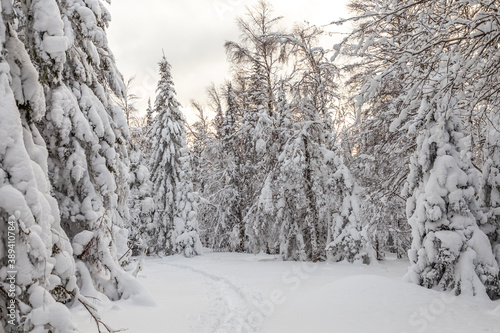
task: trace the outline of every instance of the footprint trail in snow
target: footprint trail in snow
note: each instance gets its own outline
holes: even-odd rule
[[[189,271],[195,274],[203,276],[209,287],[209,295],[215,304],[207,314],[200,316],[200,327],[195,330],[202,328],[203,332],[218,333],[258,333],[266,316],[260,310],[262,307],[262,298],[243,287],[239,287],[234,283],[226,278],[212,274],[191,266],[179,264],[167,264],[170,266],[180,269]]]

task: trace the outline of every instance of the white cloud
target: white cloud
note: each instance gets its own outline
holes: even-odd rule
[[[239,34],[235,22],[236,17],[244,15],[246,4],[254,5],[256,1],[222,0],[144,0],[140,2],[133,0],[114,1],[110,8],[113,20],[108,31],[108,39],[120,69],[126,78],[136,75],[134,91],[141,99],[138,107],[144,110],[149,96],[153,102],[158,75],[157,63],[161,57],[163,49],[168,60],[172,66],[172,72],[179,101],[185,106],[189,105],[191,99],[204,101],[206,88],[211,82],[222,83],[228,75],[228,67],[223,44],[227,40],[238,40]],[[284,23],[289,27],[294,22],[306,20],[312,24],[324,25],[346,14],[345,0],[320,0],[298,1],[272,0],[276,15],[285,16]]]

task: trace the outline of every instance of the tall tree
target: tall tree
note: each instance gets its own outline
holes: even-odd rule
[[[363,219],[370,222],[371,235],[376,246],[378,255],[381,259],[386,251],[393,251],[401,255],[406,253],[409,247],[410,237],[409,226],[406,222],[405,209],[406,197],[400,196],[409,171],[410,154],[415,150],[416,134],[405,129],[406,121],[398,127],[391,128],[391,124],[397,119],[402,107],[401,103],[394,102],[405,90],[404,73],[415,65],[411,62],[407,63],[398,58],[398,44],[413,33],[415,16],[409,13],[403,18],[394,16],[392,21],[383,21],[376,15],[366,15],[377,5],[385,5],[381,2],[371,1],[350,1],[349,6],[355,15],[354,31],[341,43],[334,46],[336,53],[335,58],[349,59],[342,68],[347,75],[345,83],[347,96],[343,101],[345,108],[350,108],[355,121],[353,125],[344,130],[342,144],[345,151],[350,152],[345,161],[361,186],[363,199],[362,212]],[[414,112],[413,108],[409,112]]]
[[[27,19],[21,27],[29,54],[40,74],[40,80],[46,92],[47,113],[39,122],[40,133],[47,143],[49,175],[53,193],[58,202],[61,215],[61,224],[73,244],[81,278],[87,276],[86,269],[90,272],[91,280],[80,280],[83,285],[91,284],[111,298],[116,299],[129,294],[129,286],[135,283],[122,269],[118,260],[127,250],[127,232],[124,226],[128,218],[127,146],[128,130],[123,111],[111,101],[111,93],[122,96],[123,84],[107,42],[105,30],[111,16],[100,1],[90,3],[78,0],[70,2],[42,1],[38,0],[19,6]]]
[[[221,111],[224,106],[220,105],[221,112],[217,115],[216,121],[217,131],[216,138],[207,149],[207,159],[213,161],[203,194],[210,204],[203,207],[203,218],[207,231],[206,241],[208,246],[214,249],[219,250],[244,251],[245,247],[244,242],[245,240],[243,218],[244,203],[241,195],[243,188],[241,169],[241,154],[239,150],[239,140],[237,134],[239,104],[231,83],[228,83],[222,93],[217,93],[225,98],[225,112]]]
[[[279,86],[280,74],[285,71],[284,61],[285,61],[286,40],[280,37],[285,34],[278,28],[278,24],[282,18],[274,16],[272,6],[264,1],[259,1],[256,6],[248,10],[246,17],[238,19],[237,23],[241,33],[241,43],[230,41],[225,44],[226,52],[235,72],[235,77],[231,88],[234,95],[233,101],[237,101],[235,106],[227,106],[233,109],[231,117],[225,117],[228,122],[235,122],[233,126],[237,132],[231,136],[231,140],[235,145],[233,160],[228,166],[235,171],[229,171],[233,178],[231,187],[237,190],[238,196],[233,199],[231,215],[238,220],[232,222],[233,227],[228,227],[233,236],[239,238],[243,245],[246,238],[244,224],[244,218],[255,201],[263,185],[267,173],[271,170],[276,154],[270,153],[269,149],[272,144],[272,135],[276,120],[276,93]],[[239,226],[239,231],[234,229],[234,225]]]
[[[71,314],[64,304],[79,293],[75,275],[75,266],[72,247],[60,223],[60,213],[55,198],[51,195],[48,173],[46,146],[35,125],[45,115],[46,109],[42,86],[38,82],[39,77],[22,42],[18,38],[13,28],[14,12],[11,3],[3,1],[0,4],[0,112],[2,119],[0,123],[0,131],[2,139],[0,145],[0,218],[3,222],[0,228],[0,273],[2,285],[0,289],[0,327],[10,332],[21,332],[49,330],[56,332],[76,332],[77,330],[71,319]]]
[[[264,0],[260,0],[254,8],[248,9],[246,19],[242,18],[237,18],[237,23],[241,33],[241,43],[229,41],[225,44],[227,55],[237,71],[244,75],[249,84],[248,98],[253,108],[262,107],[272,116],[273,105],[275,101],[275,90],[279,77],[278,65],[285,60],[283,45],[281,38],[282,33],[277,29],[277,25],[282,17],[274,17],[272,6]]]
[[[153,148],[150,165],[154,199],[155,205],[152,228],[148,231],[152,240],[150,245],[152,253],[162,253],[166,254],[181,253],[188,257],[201,253],[201,244],[198,233],[197,210],[197,202],[191,181],[191,174],[189,156],[184,125],[185,121],[181,111],[179,102],[175,98],[175,92],[169,64],[164,56],[159,63],[160,71],[160,79],[158,83],[155,110],[158,114],[156,123],[152,132]]]

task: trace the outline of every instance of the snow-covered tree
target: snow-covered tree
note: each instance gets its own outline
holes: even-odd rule
[[[238,204],[232,203],[240,211],[237,215],[242,219],[257,199],[258,194],[264,184],[265,177],[272,167],[276,155],[268,151],[272,144],[272,134],[275,123],[276,93],[279,87],[280,73],[284,70],[285,50],[285,45],[280,37],[284,34],[278,29],[278,24],[282,18],[274,16],[272,6],[264,1],[259,1],[256,6],[248,11],[246,17],[237,19],[237,23],[241,33],[241,42],[228,41],[225,45],[227,55],[234,69],[235,75],[231,88],[237,100],[237,106],[231,118],[226,117],[228,124],[234,122],[235,133],[230,140],[236,142],[233,165],[229,162],[228,166],[237,169],[238,173],[230,172],[238,180]],[[243,243],[246,237],[244,233],[243,220],[235,222],[242,229],[239,237]]]
[[[147,125],[148,127],[152,127],[154,122],[154,113],[155,111],[151,104],[151,100],[149,97],[148,101],[148,105],[146,111]]]
[[[10,2],[1,1],[0,6],[0,113],[1,117],[0,128],[0,216],[2,222],[0,229],[0,327],[10,332],[30,332],[48,330],[52,332],[76,332],[77,328],[72,322],[70,312],[64,304],[79,293],[75,273],[75,266],[72,247],[60,223],[60,214],[56,200],[51,194],[48,173],[46,146],[35,125],[45,114],[45,101],[42,87],[38,81],[38,74],[29,57],[24,46],[12,28],[14,13]]]
[[[338,112],[340,109],[337,104],[339,98],[337,80],[339,73],[337,66],[328,59],[330,51],[321,47],[318,43],[320,38],[324,37],[325,32],[316,26],[306,25],[304,26],[295,26],[292,34],[287,36],[288,44],[291,48],[290,55],[295,61],[295,70],[293,75],[298,77],[294,83],[295,94],[308,97],[311,103],[317,111],[324,124],[325,128],[324,134],[329,145],[334,145],[336,139],[333,131],[334,125],[339,133],[344,125],[344,117]]]
[[[193,101],[192,105],[197,110],[197,120],[192,124],[187,126],[188,128],[187,137],[190,148],[191,156],[191,161],[192,179],[194,190],[199,193],[203,193],[206,184],[208,171],[211,163],[206,156],[207,147],[211,145],[213,141],[213,135],[210,124],[210,121],[203,107],[197,102]]]
[[[370,238],[368,224],[362,221],[360,205],[360,190],[358,186],[355,182],[349,170],[344,163],[340,152],[340,148],[336,147],[329,158],[327,155],[328,164],[335,172],[332,177],[332,185],[335,196],[334,206],[336,210],[333,215],[333,220],[329,238],[330,242],[327,246],[327,250],[335,261],[346,260],[351,263],[357,261],[368,264],[376,260],[377,257]]]
[[[181,111],[179,102],[175,98],[175,92],[170,71],[170,66],[165,57],[159,62],[160,72],[160,78],[157,89],[157,96],[155,104],[155,110],[157,114],[156,124],[152,131],[152,155],[150,164],[151,178],[153,185],[154,211],[153,222],[147,231],[151,237],[149,253],[162,253],[166,254],[181,253],[189,257],[201,253],[201,244],[198,233],[197,210],[197,200],[191,181],[190,159],[186,141],[186,137],[184,125],[185,121]]]
[[[46,95],[47,112],[37,125],[47,144],[49,175],[53,193],[58,202],[61,215],[61,225],[72,242],[82,285],[92,285],[114,300],[135,291],[128,288],[133,281],[120,267],[118,260],[127,250],[127,232],[124,227],[128,217],[127,201],[128,197],[127,143],[128,130],[123,111],[111,101],[111,93],[122,96],[123,84],[107,42],[105,30],[110,18],[109,12],[100,1],[89,3],[84,1],[58,2],[51,0],[40,0],[30,2],[20,7],[26,18],[24,24],[20,26],[31,58],[39,72]]]
[[[207,158],[211,163],[202,195],[204,199],[202,219],[207,245],[219,250],[229,250],[276,253],[286,260],[325,260],[330,253],[337,260],[372,260],[373,254],[365,226],[361,224],[357,204],[357,191],[351,176],[341,157],[341,150],[335,146],[336,133],[332,126],[343,124],[339,117],[333,122],[332,115],[337,100],[335,79],[338,73],[337,69],[327,58],[329,51],[316,45],[324,31],[315,27],[297,27],[292,34],[276,28],[282,17],[273,17],[271,5],[261,0],[244,18],[237,20],[242,34],[241,42],[226,42],[226,50],[234,71],[233,80],[225,87],[223,93],[212,87],[209,91],[216,115],[214,140],[206,149]],[[342,252],[348,242],[351,247],[347,253]]]
[[[266,251],[272,253],[279,253],[284,260],[325,260],[329,256],[336,260],[360,261],[368,263],[375,258],[364,227],[360,221],[356,186],[347,168],[343,163],[339,149],[332,151],[326,145],[329,123],[325,122],[321,114],[309,98],[301,98],[296,105],[288,106],[282,88],[278,99],[278,107],[281,118],[277,142],[281,142],[279,154],[274,168],[268,174],[258,198],[245,217],[249,247],[253,251]]]
[[[211,143],[206,152],[207,158],[212,164],[210,172],[207,176],[206,184],[203,194],[210,204],[204,204],[202,209],[204,225],[206,229],[206,237],[207,246],[217,250],[244,251],[244,228],[242,212],[244,204],[241,200],[241,194],[244,186],[242,182],[243,177],[240,173],[241,154],[238,150],[239,142],[237,134],[238,114],[239,107],[236,95],[230,82],[222,94],[225,99],[226,110],[217,116],[218,131],[216,135],[218,140]]]
[[[130,128],[133,125],[138,125],[133,123],[136,122],[136,114],[138,110],[134,102],[140,98],[132,92],[133,85],[134,79],[135,81],[135,76],[128,79],[124,84],[124,88],[122,93],[122,97],[117,99],[117,105],[122,109],[125,114],[127,124]]]
[[[486,133],[485,154],[484,152],[485,159],[481,183],[481,190],[480,194],[481,204],[486,214],[486,221],[480,227],[488,236],[491,242],[497,262],[500,264],[500,134],[498,124],[500,123],[498,115],[495,112],[491,117],[490,122],[485,129]]]
[[[486,235],[478,228],[478,223],[481,219],[481,213],[475,197],[477,182],[475,171],[470,162],[464,154],[463,137],[460,121],[457,115],[458,109],[457,101],[452,93],[443,89],[448,83],[445,76],[447,62],[443,60],[437,73],[430,77],[428,82],[422,89],[423,96],[420,109],[425,116],[423,120],[423,129],[417,140],[417,148],[411,160],[407,189],[408,193],[412,195],[407,203],[407,213],[412,230],[413,241],[409,256],[411,264],[407,277],[409,281],[431,288],[442,290],[453,290],[456,294],[481,295],[488,289],[495,290],[498,286],[498,265],[493,255],[491,246]]]
[[[374,156],[367,156],[365,149],[352,148],[361,158],[375,158],[374,163],[363,163],[367,168],[380,163],[379,155],[384,156],[385,165],[374,170],[389,170],[388,184],[383,186],[386,193],[396,193],[401,188],[404,162],[414,149],[422,149],[414,146],[415,137],[420,135],[419,144],[434,126],[432,118],[446,128],[459,128],[467,131],[468,144],[452,142],[453,147],[461,156],[468,169],[472,159],[481,168],[484,137],[484,120],[498,108],[500,100],[497,90],[500,65],[497,55],[498,33],[498,13],[488,1],[478,0],[463,2],[408,1],[392,2],[377,0],[351,2],[351,8],[357,11],[355,31],[336,47],[339,51],[346,50],[349,55],[360,56],[363,60],[351,80],[358,80],[359,85],[356,100],[358,120],[367,124],[362,133],[373,133],[364,137],[377,143],[379,136],[383,139],[381,144],[375,144],[371,150]],[[487,228],[481,215],[469,207],[475,219],[472,224]],[[457,262],[451,259],[442,265],[443,270],[454,270]],[[443,283],[445,289],[454,289],[458,278]],[[376,129],[377,124],[389,129],[389,134],[380,135]],[[464,292],[480,292],[469,286],[460,289]],[[469,264],[468,276],[475,276],[477,272]],[[435,101],[441,99],[451,104],[436,106]],[[417,200],[413,190],[402,195],[413,195],[411,202]],[[454,119],[462,119],[463,125],[457,126]],[[418,247],[419,240],[414,240],[414,249]],[[438,76],[441,82],[430,82]],[[436,281],[431,281],[428,285],[432,287]],[[475,192],[475,184],[467,184],[472,187]],[[350,66],[354,69],[360,62]],[[495,281],[481,281],[488,284]],[[474,178],[474,170],[469,173]],[[375,112],[363,112],[368,109]],[[361,162],[359,170],[363,172]],[[412,164],[417,163],[414,157]]]
[[[276,113],[276,127],[273,131],[268,154],[275,154],[277,163],[267,175],[258,197],[245,217],[246,233],[248,237],[248,249],[253,252],[264,251],[271,253],[280,253],[283,259],[307,260],[307,256],[304,251],[299,250],[298,247],[303,248],[304,246],[300,240],[293,239],[295,234],[285,233],[293,222],[293,216],[299,208],[291,204],[286,211],[283,204],[287,194],[283,193],[284,187],[282,183],[297,182],[297,179],[290,179],[290,175],[284,172],[282,162],[290,141],[294,133],[292,126],[292,108],[287,99],[285,83],[282,79],[279,86]],[[299,228],[294,225],[295,230]]]
[[[144,153],[139,150],[135,149],[130,152],[130,171],[129,180],[130,192],[129,201],[130,219],[128,225],[130,235],[130,239],[133,255],[141,254],[147,252],[149,239],[148,239],[146,230],[151,227],[153,221],[154,205],[152,195],[152,184],[150,180],[150,173],[146,165],[146,161],[144,157]]]
[[[354,23],[354,31],[340,44],[334,46],[336,53],[334,58],[349,59],[343,62],[342,68],[347,77],[345,83],[347,96],[342,100],[343,108],[353,116],[354,124],[344,130],[341,145],[347,154],[345,162],[362,188],[362,218],[370,223],[370,234],[377,249],[377,254],[381,259],[387,250],[403,254],[408,250],[409,240],[409,226],[406,222],[405,209],[406,198],[400,195],[407,176],[410,156],[415,148],[415,133],[409,133],[403,126],[391,128],[393,121],[398,118],[402,103],[396,103],[397,99],[406,87],[402,77],[410,69],[416,68],[413,62],[407,63],[398,57],[398,45],[414,31],[415,16],[408,13],[401,23],[397,18],[387,24],[377,15],[368,15],[379,4],[385,9],[389,6],[382,1],[350,1],[349,6],[357,18]]]

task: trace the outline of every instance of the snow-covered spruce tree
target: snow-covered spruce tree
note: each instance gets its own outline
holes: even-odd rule
[[[210,121],[202,105],[197,102],[193,101],[192,105],[197,111],[197,120],[192,125],[187,124],[188,130],[187,135],[188,145],[190,145],[192,178],[193,188],[197,193],[203,193],[206,185],[208,171],[210,167],[210,163],[207,159],[206,153],[207,149],[213,142],[213,137],[210,126]]]
[[[328,126],[325,122],[312,101],[307,98],[301,99],[294,112],[295,122],[291,123],[291,112],[282,91],[279,95],[278,110],[283,116],[280,122],[280,134],[277,141],[283,143],[275,167],[268,175],[258,198],[245,218],[250,250],[274,252],[279,253],[284,260],[326,260],[328,255],[335,260],[360,261],[368,263],[374,259],[374,252],[359,218],[359,214],[356,187],[348,170],[343,163],[338,150],[334,151],[326,148],[325,141]]]
[[[481,180],[481,190],[480,194],[481,204],[486,214],[487,221],[479,227],[489,236],[497,261],[500,266],[500,135],[498,127],[500,117],[496,114],[492,114],[489,125],[485,129],[486,133],[485,154],[485,162],[483,166],[483,172]]]
[[[296,245],[302,249],[304,246],[302,240],[289,240],[288,234],[284,235],[280,234],[281,231],[288,230],[293,223],[292,219],[294,214],[288,210],[296,206],[290,205],[286,210],[283,206],[285,198],[280,177],[284,174],[280,163],[283,159],[285,147],[292,138],[294,131],[292,128],[292,109],[287,100],[285,83],[282,79],[279,86],[276,109],[276,127],[272,133],[271,146],[268,152],[276,154],[277,163],[269,172],[260,191],[257,199],[250,208],[249,212],[245,215],[245,226],[248,239],[248,249],[253,252],[264,251],[270,253],[280,253],[283,259],[298,259],[307,260],[306,252],[298,249],[294,245]],[[289,246],[283,244],[296,241],[294,244]],[[284,177],[286,183],[291,180],[287,176]],[[295,224],[292,228],[299,229]]]
[[[327,251],[335,261],[347,260],[349,262],[359,261],[365,264],[369,264],[377,259],[377,255],[372,245],[371,238],[369,234],[369,224],[362,222],[359,197],[360,191],[349,170],[344,163],[340,151],[340,147],[336,147],[327,157],[327,165],[335,171],[331,179],[332,183],[335,201],[334,205],[337,210],[333,215],[333,221],[329,236],[330,243],[327,246]]]
[[[423,128],[417,140],[417,149],[411,159],[410,172],[408,179],[407,192],[412,194],[407,203],[407,213],[412,230],[413,240],[409,256],[411,263],[406,279],[429,288],[453,291],[457,294],[476,295],[484,295],[488,289],[495,290],[498,286],[498,265],[495,260],[487,236],[479,229],[477,221],[480,217],[479,207],[475,199],[476,181],[475,171],[470,162],[464,154],[463,140],[457,102],[452,93],[443,89],[448,83],[445,77],[447,62],[446,57],[439,65],[439,71],[431,77],[422,90],[424,94],[420,109],[425,112]]]
[[[148,127],[152,127],[155,119],[154,114],[155,111],[151,104],[151,100],[149,97],[148,101],[148,105],[146,111],[146,116],[147,120],[146,124]]]
[[[70,311],[63,304],[79,293],[75,275],[75,264],[71,245],[60,224],[60,215],[56,200],[51,196],[47,162],[47,150],[44,142],[34,124],[44,116],[46,110],[42,87],[38,82],[38,75],[23,45],[12,28],[14,16],[13,9],[10,2],[2,1],[0,5],[0,116],[0,192],[0,283],[0,330],[10,332],[38,332],[50,330],[52,332],[76,332],[76,326],[72,323]]]
[[[178,102],[175,98],[175,92],[170,71],[170,66],[164,55],[159,63],[160,71],[160,79],[158,83],[155,110],[157,114],[156,124],[152,131],[152,155],[150,163],[151,177],[153,185],[154,213],[152,227],[147,229],[150,239],[148,253],[168,254],[181,253],[188,257],[201,253],[201,244],[198,233],[197,210],[197,202],[191,181],[190,164],[184,125],[185,121]]]
[[[127,232],[123,225],[128,219],[127,143],[128,131],[123,111],[112,102],[110,96],[113,92],[118,96],[122,95],[123,85],[107,43],[105,29],[111,16],[100,1],[89,3],[82,0],[59,2],[52,0],[38,0],[21,5],[26,19],[25,25],[21,26],[29,54],[40,74],[40,80],[46,92],[47,113],[37,125],[47,144],[49,175],[53,192],[58,202],[61,215],[61,225],[72,242],[81,285],[95,288],[114,300],[135,291],[128,287],[135,282],[119,266],[119,259],[127,250]]]
[[[222,113],[222,104],[220,113],[216,119],[218,123],[216,136],[217,140],[212,142],[206,151],[207,159],[213,161],[203,194],[210,204],[205,204],[202,208],[207,246],[216,250],[244,251],[244,229],[241,196],[242,186],[240,172],[241,155],[238,151],[237,122],[239,106],[237,100],[237,96],[229,82],[221,95],[225,98],[226,110]]]
[[[130,239],[132,251],[132,255],[138,255],[147,252],[147,245],[149,241],[146,230],[152,225],[153,219],[154,205],[152,195],[152,184],[150,180],[150,173],[146,165],[147,164],[142,151],[137,149],[132,149],[129,154],[130,158],[130,165],[129,184],[130,188],[129,203],[130,219],[127,227],[130,233]]]
[[[130,217],[126,226],[129,232],[129,245],[132,255],[138,255],[147,252],[147,247],[148,239],[145,231],[147,227],[152,225],[153,208],[152,193],[152,184],[150,180],[150,173],[147,165],[148,165],[151,153],[151,143],[149,137],[152,127],[152,110],[149,99],[148,101],[147,115],[143,117],[131,115],[130,120],[130,138],[128,143],[129,151],[129,188],[130,192],[128,202]],[[124,96],[121,104],[127,106],[129,110],[136,110],[132,103],[136,95],[127,94],[130,100],[126,101]]]

